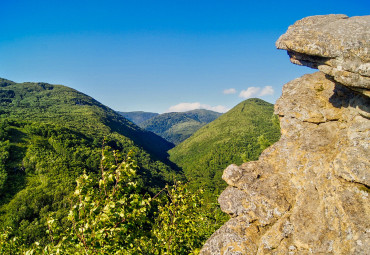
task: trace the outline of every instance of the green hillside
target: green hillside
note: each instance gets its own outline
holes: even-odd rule
[[[155,133],[167,140],[175,144],[178,144],[188,138],[193,134],[199,129],[205,125],[213,121],[219,117],[221,113],[216,112],[203,109],[194,110],[185,112],[173,112],[161,114],[150,119],[140,124],[141,127],[147,130]]]
[[[182,167],[187,178],[193,182],[196,187],[202,187],[217,193],[225,187],[226,185],[221,178],[223,170],[231,163],[240,164],[247,161],[258,159],[259,155],[265,148],[279,139],[280,135],[279,121],[273,113],[273,105],[260,99],[248,99],[221,116],[219,118],[195,132],[192,136],[169,151],[170,159],[181,167]]]
[[[80,175],[85,171],[92,176],[98,176],[100,172],[101,149],[104,137],[107,138],[104,144],[122,153],[115,153],[116,162],[123,160],[125,155],[129,154],[138,164],[141,185],[148,191],[155,192],[175,179],[182,179],[180,175],[158,159],[166,160],[166,152],[172,145],[160,137],[150,132],[143,130],[112,110],[93,99],[73,89],[59,85],[52,85],[44,83],[16,83],[0,78],[0,225],[4,227],[9,226],[15,231],[15,235],[20,237],[29,243],[37,240],[46,241],[46,223],[49,212],[53,211],[57,220],[63,224],[66,220],[70,206],[69,197],[76,185],[76,177]]]
[[[18,119],[53,123],[57,123],[77,131],[92,135],[99,143],[104,135],[114,132],[123,135],[152,155],[162,160],[166,159],[167,155],[166,151],[174,146],[160,137],[140,128],[119,114],[90,97],[73,89],[60,85],[53,85],[45,83],[31,83],[29,82],[17,84],[8,80],[0,79],[0,113],[2,118]]]
[[[150,119],[160,114],[157,113],[147,112],[142,111],[124,112],[117,112],[120,114],[137,125],[141,124],[141,123]]]

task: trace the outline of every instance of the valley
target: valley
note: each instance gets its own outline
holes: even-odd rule
[[[166,140],[176,145],[182,142],[188,138],[197,131],[197,130],[221,116],[221,113],[203,109],[199,109],[190,111],[182,112],[172,112],[154,115],[150,113],[140,112],[135,112],[123,114],[121,113],[124,116],[129,116],[136,113],[136,119],[143,119],[143,121],[135,122],[134,120],[133,122],[145,130],[150,131],[160,136]],[[149,117],[145,120],[144,116],[148,116]],[[139,114],[141,115],[139,118]]]
[[[229,164],[257,159],[261,151],[279,138],[279,122],[273,114],[273,105],[259,99],[248,99],[224,114],[202,109],[185,112],[176,112],[160,114],[141,112],[128,113],[116,112],[88,96],[68,87],[43,83],[17,83],[4,79],[0,79],[0,141],[1,145],[0,170],[0,223],[13,230],[9,233],[21,239],[23,247],[28,247],[26,243],[40,242],[47,246],[47,221],[51,214],[59,224],[69,226],[68,216],[69,206],[75,187],[75,181],[82,174],[86,174],[94,180],[99,179],[101,165],[105,157],[101,150],[114,153],[114,162],[133,160],[137,166],[137,176],[135,180],[142,194],[146,193],[152,196],[169,185],[177,185],[177,181],[185,182],[189,194],[200,194],[202,207],[196,209],[196,214],[204,213],[211,224],[204,228],[199,240],[204,240],[221,224],[227,220],[215,202],[220,192],[225,186],[221,180],[222,169]],[[162,207],[158,204],[150,210],[158,211]],[[157,221],[152,215],[149,221],[153,223]],[[162,193],[160,201],[167,201]],[[246,121],[240,122],[240,117]],[[134,121],[139,122],[137,127]]]

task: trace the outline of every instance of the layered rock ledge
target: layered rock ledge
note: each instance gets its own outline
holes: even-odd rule
[[[287,32],[279,38],[276,44],[277,48],[287,50],[292,63],[303,65],[318,69],[323,72],[333,77],[337,81],[369,96],[370,96],[370,16],[353,17],[349,18],[345,15],[325,15],[319,16],[308,17],[298,21],[294,25],[290,26]]]
[[[340,78],[321,72],[305,75],[284,85],[282,95],[275,105],[275,113],[279,115],[282,135],[279,141],[264,151],[258,161],[249,162],[239,166],[231,165],[224,171],[223,178],[229,186],[220,196],[219,201],[222,210],[230,215],[231,219],[212,235],[201,251],[202,255],[230,254],[369,254],[370,244],[370,119],[370,98],[366,95],[367,87],[351,83],[342,83]],[[341,15],[330,15],[326,16],[311,17],[296,22],[302,31],[310,31],[315,24],[320,24],[323,19],[328,25],[335,21],[354,19]],[[353,38],[347,38],[357,49],[352,51],[348,46],[345,54],[340,52],[330,54],[325,51],[320,55],[339,56],[343,62],[349,63],[347,59],[355,59],[359,57],[358,52],[369,52],[369,47],[359,47]],[[317,52],[332,45],[332,39],[325,41],[323,33],[321,40],[311,40],[309,48],[317,48]],[[289,37],[293,41],[308,40],[303,32],[302,36],[293,37],[289,31],[279,39],[278,46]],[[338,40],[344,45],[349,45],[342,37]],[[332,34],[342,26],[330,28]],[[295,48],[294,52],[299,52],[293,42],[289,48]],[[359,64],[356,69],[359,74],[361,68]],[[364,38],[359,33],[356,38]],[[333,61],[337,57],[328,57]]]

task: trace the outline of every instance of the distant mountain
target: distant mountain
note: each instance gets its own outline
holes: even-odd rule
[[[205,125],[213,121],[223,114],[220,113],[203,109],[194,110],[185,112],[176,112],[164,113],[156,116],[140,124],[140,128],[141,127],[149,131],[153,132],[162,137],[168,141],[174,144],[178,144],[188,138],[193,134],[199,129]]]
[[[141,123],[150,119],[160,114],[158,113],[146,112],[142,111],[124,112],[117,111],[120,114],[137,125],[141,124]]]
[[[62,215],[68,215],[69,205],[68,197],[76,185],[76,177],[85,172],[94,178],[100,175],[100,161],[102,153],[103,139],[105,145],[116,151],[112,160],[118,162],[126,158],[128,154],[137,161],[140,178],[140,182],[145,188],[153,193],[175,179],[181,178],[181,173],[176,172],[163,162],[169,162],[167,158],[167,152],[173,145],[154,133],[142,129],[111,109],[103,105],[94,99],[73,89],[60,85],[53,85],[45,83],[17,83],[4,79],[0,79],[0,225],[4,227],[12,227],[17,236],[21,236],[29,243],[42,239],[46,240],[46,221],[50,212],[54,212],[57,220],[61,222],[66,222]]]
[[[169,151],[170,159],[181,167],[182,167],[188,179],[198,187],[202,187],[217,193],[226,186],[221,177],[223,171],[230,163],[240,164],[244,161],[256,160],[265,148],[279,139],[280,135],[279,121],[273,113],[273,105],[260,99],[254,99],[244,101],[214,121],[203,127],[193,134],[192,136]]]

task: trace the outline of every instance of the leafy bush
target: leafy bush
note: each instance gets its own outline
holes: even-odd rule
[[[187,185],[177,181],[173,186],[166,186],[162,190],[152,197],[145,193],[139,181],[141,177],[137,174],[138,166],[129,153],[120,164],[122,157],[117,151],[111,151],[109,146],[105,146],[102,151],[102,155],[99,178],[84,173],[76,179],[77,185],[70,201],[71,205],[68,215],[68,224],[63,224],[54,213],[50,214],[46,223],[49,242],[42,244],[38,241],[29,246],[24,238],[15,235],[9,228],[4,230],[0,235],[0,251],[30,254],[182,254],[198,254],[201,246],[206,240],[224,221],[224,217],[210,210],[210,206],[204,203],[201,189],[194,193],[187,189]]]

